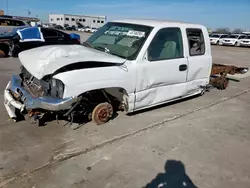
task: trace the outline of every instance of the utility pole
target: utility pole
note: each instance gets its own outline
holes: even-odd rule
[[[6,8],[7,16],[9,14],[8,9],[8,0],[6,0]]]

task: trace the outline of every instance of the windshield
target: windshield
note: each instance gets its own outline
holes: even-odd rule
[[[228,38],[238,38],[238,35],[232,35]]]
[[[245,39],[250,39],[250,35],[248,37],[247,35]]]
[[[227,35],[222,35],[221,38],[227,38],[229,36]]]
[[[245,39],[247,37],[243,35],[244,36],[240,36],[239,39]]]
[[[220,38],[220,35],[214,34],[215,35],[211,35],[211,37],[218,38]]]
[[[109,22],[102,27],[90,37],[87,41],[82,44],[93,48],[94,48],[98,50],[118,56],[126,59],[133,60],[136,58],[142,46],[149,35],[152,29],[152,27],[133,24],[121,23]]]

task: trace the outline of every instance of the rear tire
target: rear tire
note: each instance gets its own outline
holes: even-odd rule
[[[234,46],[237,47],[239,47],[239,43],[237,42],[235,42]]]
[[[218,84],[218,88],[219,90],[223,90],[227,88],[229,81],[227,78],[222,78],[219,82]]]

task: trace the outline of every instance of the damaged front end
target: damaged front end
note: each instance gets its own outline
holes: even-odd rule
[[[4,104],[7,111],[11,119],[17,120],[17,109],[22,115],[27,113],[32,114],[41,113],[45,111],[53,112],[57,112],[69,110],[79,99],[76,97],[63,98],[64,84],[59,80],[54,79],[50,76],[44,77],[43,79],[39,80],[33,76],[22,66],[20,75],[13,75],[4,92],[4,100],[5,98]]]

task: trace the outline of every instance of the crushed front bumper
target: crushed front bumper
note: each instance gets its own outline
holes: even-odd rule
[[[23,87],[22,84],[21,86],[22,81],[20,77],[16,75],[12,76],[11,80],[8,84],[4,92],[4,104],[10,118],[15,119],[17,116],[15,112],[15,108],[16,109],[20,110],[21,113],[25,110],[44,109],[42,110],[54,111],[54,112],[58,111],[67,110],[71,108],[74,103],[78,101],[78,97],[71,97],[62,99],[58,99],[47,96],[40,97],[36,98],[32,97]]]

